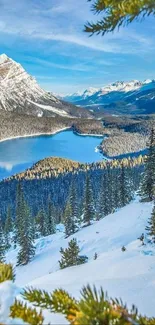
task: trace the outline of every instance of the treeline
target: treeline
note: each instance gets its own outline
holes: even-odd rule
[[[139,186],[142,166],[126,167],[123,163],[118,167],[113,167],[109,165],[103,169],[94,169],[86,171],[81,171],[75,174],[71,173],[54,178],[26,181],[20,182],[16,180],[1,183],[0,189],[1,201],[0,207],[3,218],[0,222],[0,260],[3,260],[6,251],[12,245],[20,247],[17,259],[17,265],[27,264],[35,254],[34,242],[36,238],[53,234],[56,232],[56,225],[60,222],[64,224],[66,237],[75,234],[81,227],[88,226],[93,222],[99,220],[104,217],[129,203],[133,198],[135,192]]]
[[[43,179],[47,179],[52,177],[52,176],[56,177],[60,174],[66,174],[71,172],[74,173],[78,173],[81,171],[89,171],[101,169],[121,167],[122,163],[125,167],[127,167],[131,168],[136,166],[143,165],[146,157],[141,155],[137,156],[139,157],[135,157],[131,158],[131,157],[121,159],[105,160],[93,163],[81,163],[73,161],[68,159],[55,157],[47,158],[44,159],[40,161],[35,164],[30,168],[23,172],[10,177],[4,180],[3,182],[8,182],[11,180],[24,180]]]
[[[31,180],[23,179],[20,182],[23,189],[25,198],[33,217],[34,217],[41,211],[47,214],[48,201],[51,200],[56,220],[56,223],[62,222],[66,205],[70,192],[71,184],[74,184],[77,195],[78,207],[79,214],[82,214],[83,205],[83,201],[85,190],[86,179],[88,174],[91,183],[95,214],[96,216],[100,214],[99,208],[101,205],[99,202],[103,196],[102,210],[105,210],[105,214],[111,213],[118,207],[123,205],[121,197],[122,183],[121,178],[125,177],[128,181],[131,192],[137,190],[140,182],[141,173],[143,170],[143,158],[140,157],[136,159],[126,159],[122,161],[104,162],[85,166],[85,170],[78,169],[73,172],[61,173],[56,176],[58,177],[52,176],[50,177],[37,179],[37,178]],[[14,220],[16,216],[16,196],[17,186],[19,181],[15,179],[10,181],[4,181],[0,183],[0,195],[1,199],[0,206],[0,214],[4,220],[6,218],[8,206],[10,206]]]

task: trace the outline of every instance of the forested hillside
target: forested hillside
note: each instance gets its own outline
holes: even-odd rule
[[[154,264],[155,222],[155,135],[153,127],[150,132],[147,156],[131,159],[117,160],[84,165],[69,161],[56,158],[44,160],[34,165],[29,174],[29,179],[19,178],[4,181],[0,183],[1,207],[0,232],[0,267],[1,272],[0,280],[2,284],[6,279],[14,280],[13,270],[10,264],[5,266],[4,261],[13,263],[17,267],[18,283],[28,282],[32,286],[42,289],[52,290],[57,287],[57,283],[69,287],[77,293],[80,285],[84,283],[86,275],[89,281],[90,266],[95,274],[98,269],[96,278],[97,284],[102,284],[112,290],[114,284],[114,294],[118,293],[128,301],[137,303],[141,310],[146,310],[148,317],[138,316],[135,307],[130,314],[125,305],[121,305],[123,316],[125,311],[128,318],[122,318],[122,325],[133,324],[136,319],[136,325],[154,325],[152,304],[154,300],[143,305],[134,293],[133,288],[137,291],[140,285],[141,292],[145,291],[146,295],[153,298],[152,287],[154,283]],[[78,321],[77,325],[82,325],[83,318],[78,318],[78,312],[83,312],[77,302],[70,297],[68,293],[63,290],[58,290],[49,296],[48,292],[29,289],[24,292],[25,299],[37,306],[48,309],[54,313],[61,312],[71,324],[77,324],[71,321],[72,311],[68,302],[76,304],[74,315]],[[52,320],[53,324],[59,324],[61,320],[52,315],[46,314],[42,311],[38,314],[36,310],[30,308],[21,302],[12,300],[7,301],[8,306],[3,315],[4,324],[8,321],[8,317],[25,319],[31,325],[42,324]],[[99,318],[105,319],[107,309],[102,306],[94,317],[94,308],[90,304],[89,320],[96,325]],[[96,292],[94,302],[92,290],[88,287],[84,289],[85,294],[90,293],[89,303],[98,308],[100,304]],[[3,291],[4,302],[11,295],[10,282],[6,288],[5,284],[0,287]],[[109,302],[104,297],[104,303],[110,307],[108,325],[110,325],[114,310]],[[57,165],[57,171],[55,175],[49,172]],[[120,319],[120,313],[114,315],[114,320]],[[120,305],[117,299],[115,304],[119,311]],[[49,266],[49,256],[53,257]],[[132,290],[127,286],[132,283]],[[148,278],[151,285],[151,289],[148,285]],[[140,196],[141,204],[136,194]],[[31,179],[31,172],[35,178]],[[130,270],[128,277],[126,270]],[[46,173],[41,175],[42,170]],[[11,313],[7,315],[10,308]]]

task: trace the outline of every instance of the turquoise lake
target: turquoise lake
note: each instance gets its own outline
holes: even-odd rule
[[[5,141],[0,143],[0,179],[4,178],[19,172],[23,171],[27,168],[31,167],[36,162],[47,157],[55,156],[70,159],[81,162],[85,162],[89,163],[101,160],[103,159],[103,155],[95,149],[100,143],[104,137],[87,136],[83,136],[75,134],[71,130],[67,130],[58,133],[54,135],[49,135],[20,138]]]

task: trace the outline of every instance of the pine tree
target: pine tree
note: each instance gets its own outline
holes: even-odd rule
[[[69,198],[72,211],[72,218],[73,216],[75,227],[79,222],[80,218],[79,213],[79,205],[78,200],[77,189],[75,179],[73,179],[71,184],[70,193],[70,198]]]
[[[84,224],[85,222],[88,227],[91,223],[91,220],[93,220],[95,216],[94,206],[93,193],[91,183],[90,177],[87,172],[86,178],[85,189],[84,201],[83,218]]]
[[[109,171],[109,167],[105,174],[104,172],[103,179],[103,184],[104,192],[102,204],[102,208],[103,216],[106,216],[112,212],[111,205],[110,186]]]
[[[113,189],[114,205],[116,210],[117,209],[121,207],[121,196],[120,198],[121,194],[120,181],[120,169],[117,169],[115,172],[115,185]]]
[[[20,235],[18,241],[20,248],[17,258],[17,265],[25,265],[29,263],[35,254],[34,239],[34,232],[33,225],[29,208],[24,200],[24,205],[22,209],[23,213],[23,219],[22,221]]]
[[[11,208],[12,207],[8,206],[6,220],[5,221],[5,225],[4,230],[6,234],[10,234],[8,233],[12,232],[13,228],[13,225],[11,212]]]
[[[63,269],[70,266],[73,266],[85,263],[87,261],[87,257],[85,256],[79,256],[79,254],[80,250],[78,245],[76,239],[73,238],[69,243],[68,248],[64,249],[62,248],[61,247],[60,252],[62,256],[60,261],[59,262],[60,268]]]
[[[16,214],[15,218],[14,235],[14,244],[19,243],[20,238],[23,234],[21,232],[23,221],[25,210],[25,202],[23,189],[21,183],[19,182],[17,186],[16,203]]]
[[[73,234],[75,233],[76,229],[75,222],[74,224],[74,219],[72,215],[72,210],[70,202],[71,201],[67,202],[66,209],[65,207],[64,219],[65,231],[66,237],[68,237]]]
[[[132,198],[132,195],[130,187],[130,182],[127,172],[127,168],[122,164],[121,170],[120,173],[120,206],[123,207],[127,204],[129,203]]]
[[[76,183],[72,182],[70,189],[69,197],[67,202],[64,214],[64,217],[65,233],[67,237],[75,233],[78,229],[79,218],[78,211],[77,193],[76,191],[75,184]]]
[[[5,256],[6,246],[5,241],[4,234],[2,226],[2,221],[0,217],[0,263],[4,263],[5,261]]]
[[[98,198],[97,196],[96,212],[96,219],[97,221],[104,217],[104,201],[105,193],[104,188],[105,190],[104,183],[104,175],[102,175],[101,178],[100,184]]]
[[[148,235],[152,238],[152,242],[155,243],[155,204],[154,202],[154,207],[149,221],[148,222],[148,226],[146,228]]]
[[[140,191],[141,200],[144,201],[153,201],[151,200],[155,199],[155,132],[153,128],[152,128],[149,140],[148,154],[145,160],[145,169],[143,175],[143,179],[141,184]]]
[[[6,219],[5,222],[4,230],[5,238],[6,245],[6,249],[9,249],[10,247],[10,243],[11,239],[10,238],[10,234],[13,230],[13,225],[11,213],[11,209],[10,206],[8,206]]]
[[[36,221],[38,225],[38,230],[40,234],[40,235],[44,237],[49,235],[48,224],[49,226],[48,221],[49,221],[47,213],[45,212],[43,208],[38,212],[36,219]]]
[[[61,261],[59,261],[60,268],[62,269],[70,266],[77,265],[78,263],[78,257],[80,250],[78,245],[76,239],[72,239],[69,243],[69,244],[68,248],[64,249],[62,248],[61,247],[60,252],[62,256]]]
[[[50,198],[49,196],[48,200],[48,204],[47,219],[47,231],[48,235],[54,234],[56,232],[55,217],[54,212],[54,208]]]

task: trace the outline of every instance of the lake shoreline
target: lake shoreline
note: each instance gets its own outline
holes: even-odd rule
[[[60,129],[53,132],[48,132],[38,133],[26,135],[12,136],[14,137],[5,138],[0,140],[0,143],[7,141],[13,140],[15,139],[26,138],[33,137],[46,136],[50,136],[55,135],[61,132],[65,131],[70,130],[74,133],[79,136],[87,136],[98,137],[103,138],[104,136],[104,134],[90,134],[88,133],[84,134],[77,132],[70,127],[67,127]]]

